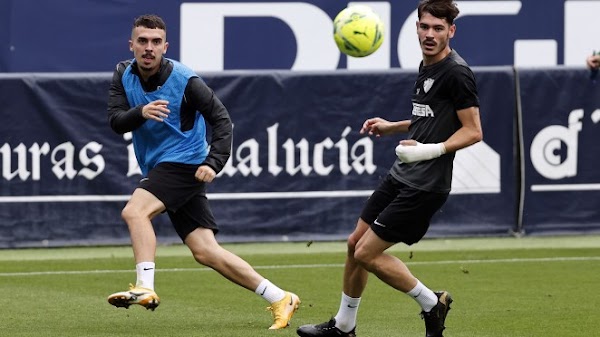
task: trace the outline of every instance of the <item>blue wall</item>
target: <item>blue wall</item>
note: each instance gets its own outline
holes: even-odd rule
[[[274,69],[331,70],[345,68],[364,69],[415,68],[420,57],[416,35],[414,11],[418,1],[363,1],[374,7],[386,23],[384,44],[378,52],[363,60],[348,59],[337,52],[331,35],[333,19],[350,1],[313,0],[213,1],[69,0],[44,1],[30,0],[2,0],[0,4],[0,72],[109,72],[118,61],[131,57],[128,46],[133,19],[141,14],[156,13],[164,18],[168,25],[169,56],[178,59],[202,72],[238,69]],[[456,22],[458,29],[452,45],[473,66],[516,65],[584,65],[584,57],[600,47],[597,36],[588,36],[597,30],[596,15],[600,10],[600,1],[531,0],[495,1],[468,1],[457,1],[461,14]]]

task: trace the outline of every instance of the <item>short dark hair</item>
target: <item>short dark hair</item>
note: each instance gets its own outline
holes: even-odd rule
[[[162,18],[156,15],[152,14],[146,14],[138,17],[134,20],[133,26],[134,30],[137,27],[143,27],[151,29],[160,29],[166,31],[166,25]]]
[[[418,7],[418,18],[420,19],[423,13],[426,12],[437,18],[445,19],[451,26],[454,22],[454,19],[458,16],[459,12],[456,3],[452,0],[420,0]]]

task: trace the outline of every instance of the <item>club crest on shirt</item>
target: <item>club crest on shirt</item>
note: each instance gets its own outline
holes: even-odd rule
[[[429,90],[430,90],[435,80],[431,78],[427,78],[424,82],[423,84],[423,88],[426,94]]]

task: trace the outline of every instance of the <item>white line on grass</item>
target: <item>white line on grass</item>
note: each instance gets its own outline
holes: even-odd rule
[[[522,258],[500,259],[478,260],[456,260],[434,261],[412,262],[405,262],[408,266],[423,265],[470,264],[501,263],[545,262],[587,261],[600,261],[600,257],[551,257],[547,258]],[[99,274],[120,273],[130,273],[135,270],[88,270],[86,271],[50,271],[18,272],[0,273],[0,277],[21,276],[65,275]],[[300,265],[282,265],[256,266],[253,268],[259,270],[274,269],[294,269],[317,268],[340,268],[344,266],[343,264],[302,264]],[[157,272],[167,272],[214,271],[209,268],[167,268],[163,269],[157,269]]]

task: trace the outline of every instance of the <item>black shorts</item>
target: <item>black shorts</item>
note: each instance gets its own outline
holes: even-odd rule
[[[159,199],[165,206],[169,217],[176,231],[182,240],[195,229],[200,227],[212,229],[215,234],[218,232],[218,228],[206,197],[206,183],[200,182],[195,179],[195,173],[199,165],[195,165],[176,163],[160,163],[148,173],[148,177],[140,181],[139,188],[145,189]]]
[[[368,223],[373,231],[383,240],[389,242],[403,242],[409,245],[413,244],[421,240],[427,231],[432,217],[442,206],[447,201],[448,193],[434,193],[416,189],[401,182],[388,175],[368,199],[361,213],[361,219]]]

